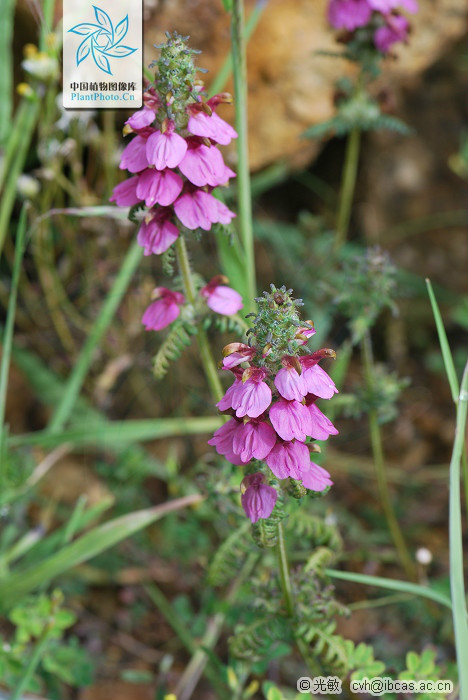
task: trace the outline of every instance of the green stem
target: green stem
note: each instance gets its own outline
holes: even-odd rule
[[[341,188],[339,205],[337,217],[335,242],[334,247],[336,252],[344,244],[347,238],[355,189],[359,159],[360,145],[360,137],[361,133],[359,127],[354,127],[348,135],[344,167],[343,171]]]
[[[46,651],[50,636],[51,626],[49,623],[45,628],[34,649],[30,659],[24,672],[12,693],[10,700],[19,700],[23,697],[23,693],[27,687]]]
[[[17,180],[23,169],[30,147],[30,143],[39,113],[40,102],[36,99],[29,101],[21,115],[23,119],[21,129],[15,127],[11,136],[12,139],[19,139],[17,148],[12,159],[8,172],[5,171],[5,178],[6,182],[1,201],[0,210],[0,255],[3,248],[4,241],[10,225],[10,219],[16,196],[16,192]]]
[[[235,102],[235,123],[238,134],[237,145],[238,162],[237,177],[238,207],[240,235],[246,260],[246,277],[251,307],[246,309],[247,313],[254,310],[254,299],[256,295],[256,283],[253,228],[248,143],[247,94],[247,79],[246,48],[244,22],[244,7],[243,0],[233,0],[231,23],[231,32],[233,67]]]
[[[222,92],[232,72],[233,66],[231,53],[225,59],[209,88],[209,96]],[[246,23],[245,30],[245,39],[247,43],[258,24],[258,23],[266,6],[266,2],[256,2]]]
[[[377,410],[371,407],[368,414],[369,430],[372,450],[380,499],[390,533],[397,551],[400,562],[409,578],[416,580],[416,572],[414,564],[409,553],[392,504],[387,480],[381,434]],[[374,391],[374,378],[372,348],[370,334],[367,330],[361,343],[361,353],[367,390],[371,396]]]
[[[288,617],[293,619],[294,615],[294,595],[290,577],[289,566],[284,536],[283,526],[281,520],[277,524],[277,535],[278,539],[277,548],[278,562],[281,586],[284,601]],[[297,647],[307,667],[313,675],[319,674],[319,669],[310,656],[308,645],[303,639],[297,637],[296,641]]]
[[[467,419],[468,399],[468,361],[463,374],[457,408],[456,429],[450,468],[449,523],[450,557],[450,579],[455,641],[461,698],[468,698],[468,666],[466,662],[468,655],[468,625],[466,617],[466,598],[464,582],[462,520],[461,511],[460,486],[460,465],[462,453],[464,449],[464,439]]]
[[[223,397],[224,393],[218,374],[215,362],[210,348],[205,330],[198,323],[197,328],[197,340],[201,359],[205,373],[213,398],[219,401]],[[195,305],[196,301],[196,291],[194,283],[184,236],[180,235],[175,244],[178,263],[186,298],[190,304]]]
[[[293,594],[289,571],[289,567],[286,550],[282,522],[280,521],[277,525],[278,542],[277,549],[281,586],[288,616],[292,617],[294,613],[294,603]]]
[[[19,282],[21,271],[21,266],[25,245],[27,220],[26,211],[26,205],[24,205],[21,211],[17,233],[11,288],[8,303],[7,315],[4,333],[2,340],[2,355],[0,365],[0,492],[4,490],[7,476],[5,472],[7,468],[7,461],[4,454],[4,440],[5,434],[4,423],[8,381],[13,339],[16,307]]]

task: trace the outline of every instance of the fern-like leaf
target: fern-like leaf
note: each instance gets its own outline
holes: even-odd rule
[[[346,642],[340,635],[334,634],[336,623],[333,621],[325,624],[313,624],[303,623],[298,626],[296,630],[296,638],[302,639],[309,647],[311,654],[320,661],[321,665],[328,674],[342,676],[348,672],[349,668],[349,659],[346,647]]]
[[[241,564],[249,553],[253,551],[254,545],[249,534],[250,524],[247,519],[243,524],[232,533],[222,544],[217,551],[209,568],[207,578],[210,585],[217,586],[223,586],[227,584],[235,578],[239,571]]]
[[[164,377],[168,370],[170,363],[178,359],[185,348],[191,345],[191,336],[196,333],[196,328],[182,321],[174,323],[158,351],[154,359],[153,367],[153,371],[156,378],[160,379]]]

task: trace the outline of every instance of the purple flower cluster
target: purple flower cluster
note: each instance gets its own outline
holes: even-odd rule
[[[216,407],[231,418],[215,432],[209,443],[230,462],[237,465],[246,465],[252,460],[264,460],[275,477],[280,480],[289,478],[299,482],[307,489],[322,491],[333,483],[327,471],[311,461],[309,438],[323,440],[339,432],[317,406],[317,399],[331,399],[337,390],[333,381],[319,365],[321,359],[335,356],[334,350],[324,349],[305,355],[282,355],[279,362],[269,362],[269,346],[263,349],[241,343],[232,343],[224,348],[223,368],[234,375],[234,381]],[[275,489],[267,484],[264,473],[247,474],[242,484],[242,505],[252,522],[270,515],[276,502],[277,494]],[[299,352],[309,336],[316,332],[310,327],[296,327],[295,332],[295,349]]]
[[[408,20],[399,11],[400,7],[411,13],[415,13],[419,10],[416,0],[330,0],[328,11],[328,18],[331,25],[335,28],[353,32],[357,29],[371,24],[375,24],[373,39],[376,49],[383,54],[387,54],[395,43],[406,42],[410,26]]]
[[[136,237],[145,255],[162,255],[176,242],[183,228],[191,230],[202,229],[208,232],[215,223],[229,224],[235,215],[227,206],[211,193],[216,187],[227,184],[235,174],[224,162],[217,144],[226,145],[237,135],[234,129],[216,114],[216,108],[223,102],[231,102],[231,96],[224,92],[204,101],[200,93],[203,85],[194,82],[182,111],[173,112],[174,95],[168,94],[162,95],[152,86],[144,94],[144,107],[133,114],[126,122],[124,133],[135,135],[122,153],[120,167],[129,171],[130,177],[115,187],[110,200],[123,207],[138,206],[145,211]],[[186,300],[183,294],[161,287],[153,289],[153,303],[146,309],[142,321],[147,330],[161,330],[177,318]],[[228,280],[218,275],[199,291],[200,296],[211,310],[223,315],[234,315],[243,305],[241,296],[225,284]]]

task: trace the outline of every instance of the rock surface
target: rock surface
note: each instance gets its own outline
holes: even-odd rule
[[[300,135],[307,127],[330,117],[333,112],[334,80],[351,68],[340,60],[316,55],[321,49],[336,50],[334,35],[326,20],[327,0],[269,0],[250,42],[248,51],[250,152],[252,169],[257,170],[283,159],[292,167],[305,166],[319,150],[319,144],[300,139]],[[198,63],[209,70],[205,83],[209,86],[211,76],[215,76],[229,49],[229,19],[222,7],[221,0],[145,0],[145,64],[156,58],[153,44],[164,41],[164,31],[168,30],[190,35],[192,46],[203,51]],[[468,5],[465,0],[420,0],[420,12],[413,20],[413,32],[409,46],[399,48],[399,61],[388,60],[388,71],[381,80],[395,89],[413,79],[439,58],[467,29]],[[222,116],[232,121],[232,109],[224,106]],[[247,16],[255,3],[248,1],[246,5]]]

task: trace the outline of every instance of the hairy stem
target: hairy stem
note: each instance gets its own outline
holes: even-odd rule
[[[237,145],[238,162],[237,177],[238,206],[240,235],[242,242],[245,256],[248,297],[252,306],[245,310],[249,312],[254,310],[253,306],[256,295],[256,283],[253,226],[248,144],[246,45],[244,22],[244,0],[233,0],[232,8],[231,31],[235,103],[235,123],[238,134]]]
[[[335,251],[339,250],[341,246],[345,243],[347,238],[353,202],[358,168],[360,147],[360,139],[361,133],[359,127],[354,127],[348,135],[344,167],[343,170],[340,197],[336,226],[336,233],[334,245]]]
[[[372,450],[380,499],[390,533],[397,551],[400,562],[409,578],[416,580],[416,570],[410,555],[393,507],[387,481],[381,434],[377,410],[371,407],[368,414],[369,430]],[[361,355],[363,364],[365,380],[368,392],[372,394],[374,390],[374,376],[372,350],[370,334],[368,330],[361,342]]]
[[[210,348],[205,330],[198,323],[197,330],[197,340],[201,359],[207,380],[214,399],[218,402],[224,395],[223,389],[218,374],[215,362]],[[177,240],[175,245],[179,269],[183,284],[185,295],[189,303],[193,305],[196,301],[196,292],[186,245],[184,236],[180,235]]]

